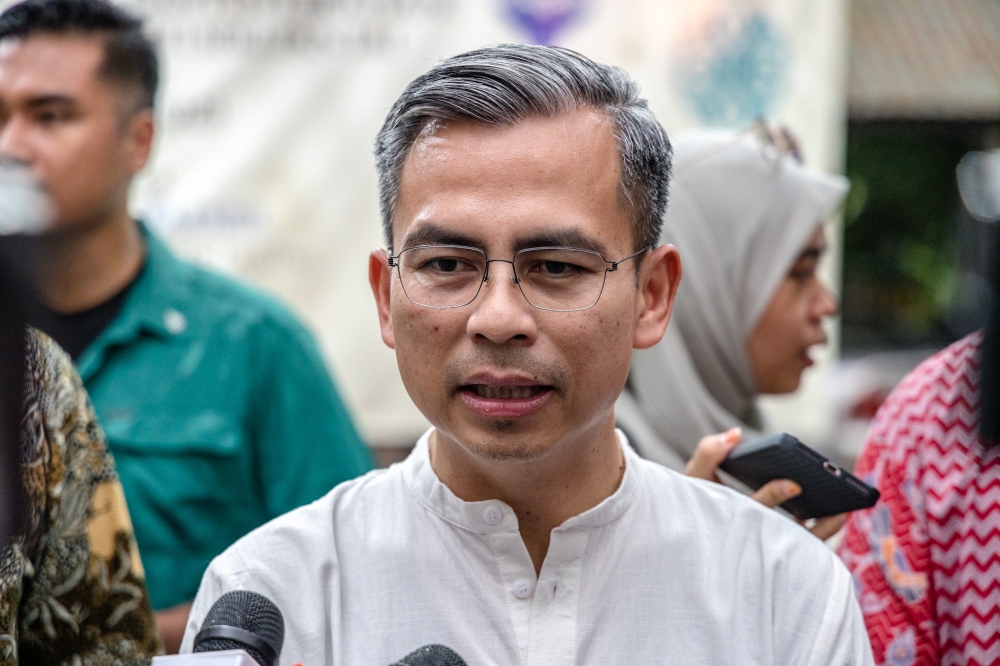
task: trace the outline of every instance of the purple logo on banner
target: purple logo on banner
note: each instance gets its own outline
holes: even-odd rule
[[[586,0],[504,0],[509,14],[514,22],[528,33],[533,43],[544,45],[552,45],[556,34],[560,32],[577,18],[581,12]]]

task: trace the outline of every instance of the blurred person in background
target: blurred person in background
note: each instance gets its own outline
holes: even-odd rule
[[[130,217],[127,205],[130,182],[148,160],[154,133],[154,100],[158,79],[157,53],[138,19],[102,0],[27,0],[0,14],[0,158],[27,164],[49,195],[54,209],[53,229],[42,237],[38,257],[39,290],[44,304],[37,323],[73,356],[114,452],[145,564],[150,595],[168,651],[175,650],[207,562],[242,535],[275,516],[320,497],[339,482],[366,472],[372,465],[310,334],[281,304],[241,284],[179,260],[145,226]]]
[[[122,488],[87,395],[69,357],[43,333],[26,329],[27,281],[17,254],[24,248],[23,237],[11,238],[0,228],[0,452],[4,482],[0,494],[0,620],[0,666],[22,664],[145,664],[161,649]],[[11,194],[8,184],[0,173],[0,198]]]
[[[921,364],[900,382],[876,414],[854,474],[881,491],[880,500],[873,508],[851,514],[839,552],[854,576],[876,663],[894,666],[929,666],[941,664],[983,665],[1000,663],[1000,412],[1000,233],[994,229],[991,319],[987,329],[963,338]]]
[[[808,348],[826,341],[822,320],[837,313],[838,303],[821,282],[816,271],[826,247],[823,224],[847,193],[846,179],[803,168],[795,140],[784,130],[774,131],[758,121],[752,131],[702,130],[683,134],[675,141],[676,161],[662,239],[676,246],[685,258],[685,275],[678,292],[674,317],[661,343],[650,349],[634,353],[627,389],[616,407],[617,421],[643,456],[694,476],[717,481],[716,467],[740,441],[761,438],[766,428],[754,400],[760,394],[786,394],[798,389],[803,371],[812,364]],[[774,507],[802,491],[793,481],[776,480],[761,488],[753,497]],[[842,526],[844,517],[830,517],[811,529],[824,539]]]

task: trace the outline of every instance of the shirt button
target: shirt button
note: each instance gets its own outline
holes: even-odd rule
[[[491,525],[496,525],[502,521],[503,517],[502,511],[497,506],[488,506],[483,513],[483,519],[486,524]]]
[[[518,579],[513,586],[513,592],[516,597],[520,599],[526,599],[532,594],[533,588],[531,581],[524,579]]]
[[[175,335],[182,333],[186,329],[188,322],[185,316],[176,309],[170,308],[163,312],[163,323],[167,331]]]

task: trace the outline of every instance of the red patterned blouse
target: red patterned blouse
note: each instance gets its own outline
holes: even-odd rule
[[[978,438],[978,351],[982,341],[981,332],[962,339],[920,365],[900,383],[877,413],[855,474],[881,490],[881,498],[874,508],[852,514],[839,553],[853,574],[876,662],[893,666],[945,664],[986,666],[1000,664],[1000,447],[985,451]]]

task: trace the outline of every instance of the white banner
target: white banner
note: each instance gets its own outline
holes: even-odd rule
[[[845,130],[846,0],[131,0],[125,4],[149,19],[150,29],[162,45],[164,85],[159,100],[159,132],[153,162],[136,186],[133,209],[183,255],[243,277],[284,299],[315,331],[363,432],[372,443],[410,443],[426,424],[402,388],[392,351],[382,345],[367,280],[367,254],[381,243],[372,142],[391,104],[408,82],[444,57],[483,45],[511,41],[555,42],[624,68],[637,79],[668,133],[699,125],[746,125],[759,113],[789,125],[800,135],[808,161],[824,169],[840,171]],[[791,411],[802,423],[777,415],[804,438],[829,428],[830,414],[824,405],[821,365]]]

